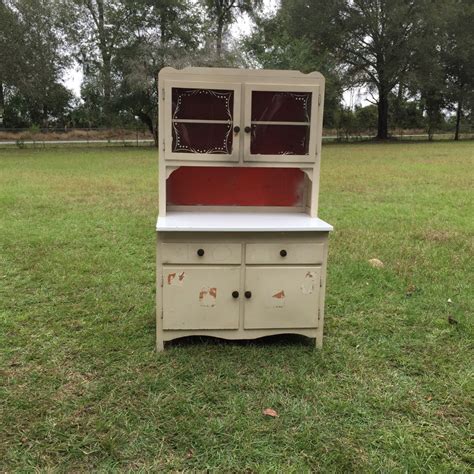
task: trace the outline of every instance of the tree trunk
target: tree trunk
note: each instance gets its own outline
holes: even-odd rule
[[[224,20],[222,16],[218,18],[216,37],[216,47],[217,59],[221,61],[222,55],[223,38],[224,24]]]
[[[107,125],[110,125],[112,120],[111,91],[112,88],[111,83],[111,59],[109,54],[103,54],[103,63],[102,74],[104,98],[104,110],[105,118]]]
[[[379,86],[378,91],[379,95],[378,102],[378,126],[377,139],[388,139],[388,111],[389,107],[388,100],[388,92],[383,86]]]
[[[460,124],[462,112],[462,101],[460,98],[458,101],[456,113],[456,123],[454,140],[459,140],[459,134]]]
[[[158,127],[154,125],[153,121],[151,117],[145,113],[141,111],[136,112],[136,114],[139,118],[148,128],[153,137],[155,145],[158,149]]]
[[[104,0],[97,0],[97,23],[99,43],[99,47],[102,59],[102,66],[101,70],[104,101],[104,109],[105,121],[107,125],[110,125],[112,120],[111,93],[112,86],[111,71],[111,55],[109,49],[106,27],[106,22],[104,10]]]
[[[4,96],[3,84],[0,80],[0,127],[6,127],[6,125],[4,121]]]
[[[48,128],[48,109],[46,104],[43,104],[42,111],[42,128],[47,130]]]
[[[429,122],[427,133],[428,131],[428,141],[433,141],[434,131],[434,127],[432,125],[431,119]]]

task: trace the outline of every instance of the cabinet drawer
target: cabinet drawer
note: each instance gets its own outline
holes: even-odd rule
[[[246,264],[322,264],[324,257],[324,243],[283,243],[250,243],[246,245]]]
[[[237,264],[241,264],[241,244],[229,243],[214,243],[210,244],[202,243],[163,243],[161,246],[162,260],[165,265],[169,263],[176,264]]]

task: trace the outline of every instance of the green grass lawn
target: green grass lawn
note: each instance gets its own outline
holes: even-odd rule
[[[0,150],[0,471],[170,470],[371,472],[403,471],[472,472],[474,456],[469,439],[473,402],[473,198],[474,143],[329,145],[324,147],[319,216],[335,226],[330,245],[324,349],[318,352],[305,338],[287,336],[247,342],[232,342],[190,338],[170,344],[164,353],[154,353],[155,222],[157,211],[157,162],[154,150],[121,148],[91,149]],[[371,268],[366,261],[375,257],[385,262],[382,269]],[[275,408],[280,418],[263,417],[262,408]],[[449,315],[458,322],[450,325]]]

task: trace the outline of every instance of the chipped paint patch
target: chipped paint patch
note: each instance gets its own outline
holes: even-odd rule
[[[308,295],[313,293],[316,287],[316,276],[315,272],[309,271],[308,271],[305,276],[303,283],[301,285],[301,291],[304,295]]]
[[[276,293],[272,296],[274,298],[281,299],[285,298],[285,294],[284,290],[282,290]]]
[[[217,293],[217,288],[213,287],[204,287],[200,290],[199,295],[199,302],[200,306],[205,307],[213,307],[216,305]]]
[[[186,274],[184,271],[178,274],[176,272],[170,273],[167,276],[167,281],[168,285],[173,286],[182,286]]]
[[[280,290],[272,295],[272,307],[276,308],[280,308],[284,307],[285,302],[285,298],[286,296],[284,290]]]

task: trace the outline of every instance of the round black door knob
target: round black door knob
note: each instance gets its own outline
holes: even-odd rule
[[[282,257],[286,257],[287,255],[287,251],[283,249],[280,251],[281,258]]]
[[[244,130],[245,130],[246,133],[250,133],[251,132],[251,128],[250,126],[246,126]]]
[[[246,298],[249,299],[250,299],[252,295],[251,291],[245,291],[245,293],[244,293]]]
[[[201,257],[203,256],[205,252],[204,249],[198,249],[197,251],[197,255]]]
[[[239,296],[239,292],[237,291],[233,291],[232,293],[232,297],[234,298],[238,298]]]
[[[239,133],[240,132],[240,128],[239,126],[235,126],[233,130],[234,130],[235,133]]]

